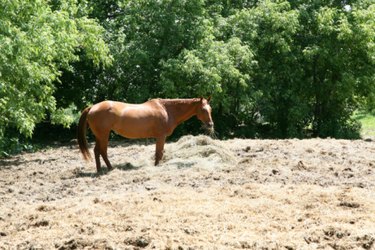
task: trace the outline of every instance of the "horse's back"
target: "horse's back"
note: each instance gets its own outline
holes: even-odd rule
[[[162,131],[165,126],[166,122],[166,112],[155,100],[151,100],[142,104],[130,104],[123,109],[120,117],[119,123],[115,124],[113,130],[125,137],[132,138],[145,138],[158,137]]]
[[[132,104],[113,101],[104,101],[92,106],[88,116],[88,120],[91,128],[95,131],[103,130],[108,131],[112,130],[121,135],[128,138],[147,138],[159,136],[165,126],[166,118],[166,112],[157,99],[153,99],[142,104]]]

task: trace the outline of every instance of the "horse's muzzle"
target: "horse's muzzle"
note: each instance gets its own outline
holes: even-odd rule
[[[207,131],[210,135],[214,134],[214,124],[213,122],[209,122],[204,125],[206,126],[204,126]]]

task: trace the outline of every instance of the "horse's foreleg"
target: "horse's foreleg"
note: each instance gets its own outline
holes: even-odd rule
[[[155,161],[155,166],[158,165],[163,156],[164,146],[166,138],[167,137],[159,137],[158,139],[157,137],[156,144]]]

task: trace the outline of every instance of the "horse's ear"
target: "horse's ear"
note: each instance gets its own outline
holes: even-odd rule
[[[211,96],[209,96],[206,100],[208,101],[206,102],[210,102],[211,98]]]
[[[198,98],[200,99],[200,102],[202,102],[204,98],[202,97]]]

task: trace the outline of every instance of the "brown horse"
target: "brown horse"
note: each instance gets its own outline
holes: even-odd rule
[[[113,169],[108,159],[107,150],[109,137],[111,130],[122,136],[129,138],[156,138],[156,142],[155,165],[158,165],[160,160],[162,159],[165,141],[167,136],[171,135],[176,127],[181,123],[196,115],[198,119],[202,121],[208,129],[212,133],[214,124],[211,116],[210,97],[206,99],[202,98],[186,99],[153,99],[141,104],[131,104],[113,101],[104,101],[87,108],[82,112],[79,122],[78,129],[78,144],[85,160],[91,159],[86,138],[86,128],[88,123],[96,139],[94,150],[97,171],[99,172],[101,168],[100,163],[100,155],[102,156],[109,170]]]

